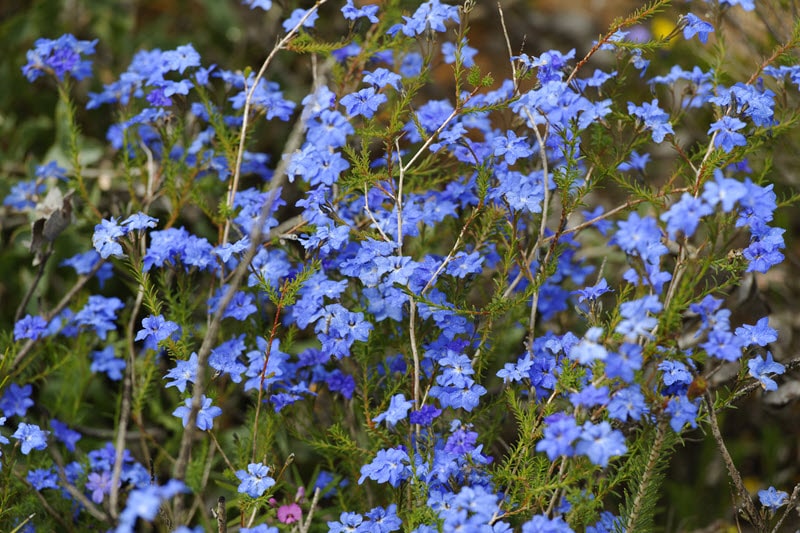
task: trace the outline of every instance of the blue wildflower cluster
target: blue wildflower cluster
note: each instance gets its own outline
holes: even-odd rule
[[[736,322],[725,299],[727,288],[743,277],[766,273],[784,261],[784,231],[775,220],[779,203],[762,149],[786,131],[800,84],[800,67],[766,63],[747,81],[729,83],[726,72],[650,64],[651,47],[633,41],[627,32],[659,8],[659,2],[613,27],[582,60],[575,50],[512,55],[490,75],[482,72],[467,31],[473,2],[458,6],[430,0],[402,13],[398,1],[365,6],[350,0],[323,15],[318,7],[282,11],[273,2],[248,0],[243,5],[278,16],[279,50],[314,51],[314,85],[306,89],[283,87],[269,75],[273,53],[258,72],[207,64],[192,44],[136,52],[127,71],[88,94],[87,109],[105,109],[115,117],[106,139],[126,180],[127,204],[96,204],[78,167],[66,171],[51,162],[12,186],[2,205],[41,221],[38,238],[53,242],[74,217],[83,248],[58,261],[79,275],[69,298],[56,305],[29,298],[21,305],[0,364],[0,483],[21,497],[31,488],[49,505],[32,522],[125,532],[149,522],[164,531],[213,530],[221,519],[249,531],[413,532],[454,531],[497,532],[639,531],[652,517],[661,470],[685,433],[707,424],[717,429],[716,413],[752,391],[774,392],[787,367],[772,355],[779,335],[767,316]],[[37,41],[22,72],[31,82],[47,76],[64,89],[67,80],[89,80],[96,42],[65,37]],[[669,37],[706,45],[719,28],[700,15],[686,13]],[[771,488],[758,492],[762,509],[745,517],[760,528],[797,496]],[[283,153],[256,152],[253,135],[262,128],[286,131]],[[89,209],[53,208],[48,195],[69,186]],[[455,89],[450,99],[430,87],[435,66],[451,73]],[[326,43],[323,16],[349,30],[348,43]],[[598,205],[597,188],[613,183],[627,194],[614,205]],[[647,98],[626,96],[627,74],[649,89]],[[692,7],[752,10],[754,3],[725,1]],[[222,495],[215,517],[206,512],[204,500]],[[603,55],[593,72],[585,65]]]

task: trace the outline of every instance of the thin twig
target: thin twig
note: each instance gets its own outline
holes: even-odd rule
[[[75,284],[59,302],[54,308],[44,315],[44,319],[49,323],[52,319],[72,302],[75,296],[100,268],[104,264],[104,260],[100,259],[87,275],[79,277]],[[12,363],[11,368],[17,368],[18,366],[33,347],[36,342],[34,339],[29,339],[23,346],[17,354]],[[3,356],[0,356],[0,360],[2,360]]]
[[[15,322],[19,321],[32,296],[40,282],[43,276],[48,261],[52,255],[52,243],[47,243],[47,250],[44,255],[44,256],[40,261],[38,270],[35,278],[31,284],[22,301],[18,307],[15,314],[14,319]]]
[[[302,525],[300,529],[300,533],[307,533],[309,529],[311,524],[311,520],[316,506],[319,500],[321,493],[321,488],[317,487],[314,492],[313,498],[305,521]]]
[[[708,417],[713,436],[722,456],[731,479],[741,500],[746,517],[759,531],[765,531],[766,526],[756,509],[751,496],[744,483],[738,470],[735,465],[725,444],[721,434],[714,406],[714,402],[710,392],[707,390],[704,396],[706,401]]]
[[[249,117],[253,97],[263,76],[277,53],[284,48],[295,35],[306,21],[326,0],[318,0],[315,4],[304,14],[298,22],[275,46],[264,61],[251,86],[246,96],[243,112],[243,120],[241,128],[236,161],[233,174],[228,193],[228,207],[232,209],[238,187],[248,127]],[[230,216],[226,221],[221,245],[227,243],[231,222]]]

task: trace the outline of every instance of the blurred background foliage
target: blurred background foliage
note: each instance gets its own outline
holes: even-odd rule
[[[81,147],[87,177],[101,181],[114,161],[104,137],[114,118],[107,108],[89,111],[84,108],[87,92],[116,79],[139,49],[170,49],[191,41],[206,65],[217,64],[230,70],[259,65],[279,34],[281,19],[296,6],[292,2],[276,1],[272,11],[251,10],[231,0],[9,0],[0,3],[0,130],[0,197],[4,197],[17,180],[32,178],[36,166],[58,157],[64,131],[56,90],[41,80],[31,85],[20,73],[26,54],[37,38],[71,33],[80,39],[99,39],[93,77],[74,88],[82,136]],[[757,392],[723,417],[729,447],[752,491],[772,484],[787,491],[800,480],[800,457],[797,402],[790,394],[770,399]],[[685,449],[677,452],[662,499],[662,524],[664,531],[736,531],[733,491],[712,439],[697,432],[687,436]],[[611,22],[641,4],[627,0],[503,0],[502,4],[514,52],[537,55],[548,49],[575,50],[580,58]],[[786,263],[746,285],[746,292],[737,295],[742,321],[752,323],[770,310],[771,324],[781,332],[778,345],[772,347],[778,361],[790,359],[798,353],[800,277],[797,273],[800,217],[795,208],[779,210],[778,224],[787,229]],[[756,12],[728,9],[720,22],[731,32],[726,40],[727,68],[732,79],[746,79],[778,43],[788,39],[799,8],[793,0],[758,1]],[[12,324],[15,309],[35,275],[28,246],[30,220],[0,207],[0,321]],[[471,19],[470,45],[478,49],[477,62],[499,82],[506,77],[507,53],[495,1],[478,0]],[[687,69],[699,64],[704,70],[715,64],[713,42],[705,48],[676,38],[671,46],[655,53],[648,74],[665,74],[674,62]],[[772,156],[768,174],[781,199],[797,188],[800,133],[786,138]],[[291,68],[296,56],[286,53],[271,70],[270,77],[279,82],[288,97],[299,102],[308,86],[307,69]],[[680,14],[690,10],[704,17],[703,2],[678,3],[638,29],[644,35],[665,35],[673,30]],[[72,272],[51,261],[41,286],[49,289],[37,297],[57,301],[74,279]],[[339,3],[326,5],[315,30],[334,41],[349,31],[340,16],[333,16]],[[56,250],[57,261],[88,248],[86,228],[65,233]],[[630,101],[651,101],[651,88],[642,80],[630,79]],[[280,155],[280,137],[254,135],[258,149]],[[444,67],[434,72],[440,92],[451,83],[451,69]],[[697,118],[698,131],[682,134],[704,136],[709,121]],[[799,385],[789,375],[782,385]],[[420,3],[408,0],[409,10]]]

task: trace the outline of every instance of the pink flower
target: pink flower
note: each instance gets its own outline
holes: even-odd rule
[[[302,513],[301,509],[299,505],[295,503],[292,503],[288,505],[283,505],[278,508],[277,515],[280,522],[286,524],[290,524],[299,521],[302,517]]]

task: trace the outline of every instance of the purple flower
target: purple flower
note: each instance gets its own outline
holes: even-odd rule
[[[289,524],[297,522],[302,519],[302,511],[299,505],[294,502],[288,505],[283,505],[278,508],[277,513],[278,520],[282,523]]]
[[[213,426],[213,419],[223,413],[222,409],[216,406],[212,406],[212,399],[202,395],[201,401],[202,403],[201,407],[197,414],[196,423],[196,427],[202,431],[210,430]],[[172,412],[173,416],[182,418],[183,427],[186,427],[189,421],[192,403],[192,398],[188,398],[184,401],[184,405],[177,408]]]
[[[94,503],[99,504],[103,503],[104,495],[110,493],[112,476],[110,472],[105,470],[98,473],[94,472],[89,473],[85,487],[89,491],[91,491],[91,498]]]
[[[441,415],[442,411],[433,405],[427,404],[420,409],[409,413],[409,422],[412,424],[418,424],[423,426],[427,426],[431,424],[435,418]]]

